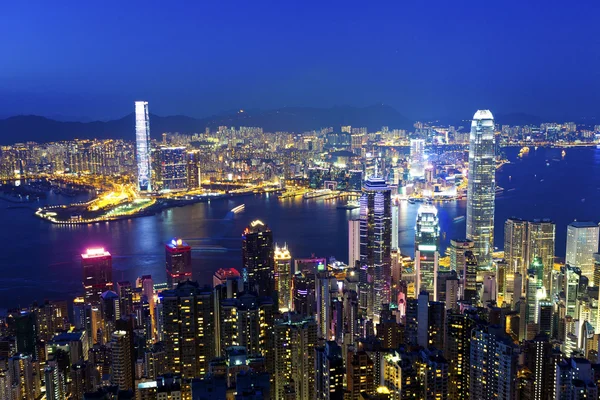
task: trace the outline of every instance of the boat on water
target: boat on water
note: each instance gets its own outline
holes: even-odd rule
[[[245,204],[242,204],[238,206],[233,208],[231,211],[232,212],[235,214],[242,212],[245,208]]]
[[[453,222],[457,223],[460,222],[464,221],[467,218],[464,215],[462,216],[458,216],[453,219]]]
[[[304,199],[309,199],[321,197],[326,196],[332,193],[333,192],[329,189],[319,189],[321,190],[317,190],[310,192],[305,193],[303,196]]]
[[[355,209],[360,207],[360,203],[358,201],[354,200],[351,200],[344,204],[340,204],[335,208],[349,210]]]
[[[498,195],[502,194],[504,192],[504,188],[497,186],[495,190],[495,194]]]

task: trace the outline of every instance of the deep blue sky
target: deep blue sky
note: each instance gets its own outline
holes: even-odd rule
[[[599,0],[555,1],[436,1],[414,0],[345,2],[280,0],[276,1],[67,1],[30,0],[0,2],[0,116],[24,113],[99,118],[118,117],[133,111],[134,99],[148,99],[151,111],[160,115],[181,114],[202,116],[237,108],[271,108],[290,106],[370,105],[381,102],[393,106],[408,117],[447,116],[469,116],[478,108],[489,108],[499,113],[525,112],[547,117],[600,116],[600,4]]]

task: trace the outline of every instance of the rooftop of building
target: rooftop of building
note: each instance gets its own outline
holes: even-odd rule
[[[111,254],[103,248],[88,248],[85,253],[81,254],[81,257],[84,259],[98,258],[103,257],[107,257],[111,256]]]
[[[569,227],[582,228],[598,228],[599,225],[596,223],[592,221],[574,221],[568,225]]]

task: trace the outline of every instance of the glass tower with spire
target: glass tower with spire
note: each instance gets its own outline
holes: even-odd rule
[[[361,268],[366,269],[368,280],[362,286],[367,292],[366,301],[367,317],[378,322],[382,303],[389,303],[391,267],[392,217],[391,188],[387,184],[384,178],[380,176],[376,165],[374,175],[369,177],[364,183],[360,203],[360,262]]]
[[[468,187],[467,200],[466,237],[474,242],[473,252],[477,259],[480,269],[489,270],[492,266],[492,257],[494,233],[495,187],[495,151],[494,122],[492,113],[488,110],[478,110],[473,117],[470,134],[469,151]]]

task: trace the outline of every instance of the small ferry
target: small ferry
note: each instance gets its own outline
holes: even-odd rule
[[[462,216],[458,216],[453,219],[453,221],[454,223],[458,223],[463,221],[467,218],[464,215]]]
[[[242,212],[245,208],[245,204],[242,204],[238,206],[233,208],[231,211],[232,212],[235,214]]]

